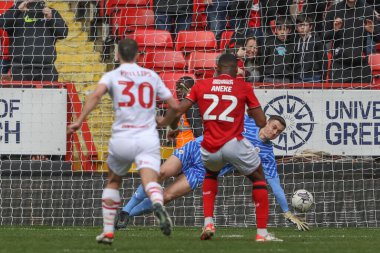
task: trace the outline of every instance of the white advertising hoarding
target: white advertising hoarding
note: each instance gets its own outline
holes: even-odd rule
[[[263,90],[255,89],[256,96],[259,100],[266,115],[279,115],[285,118],[288,126],[282,135],[273,141],[276,155],[292,155],[306,149],[310,149],[320,151],[324,151],[334,155],[371,156],[380,156],[380,90],[310,90],[306,89],[296,90],[286,89]]]
[[[67,90],[63,89],[0,88],[0,154],[18,154],[23,155],[27,154],[42,155],[64,155],[66,152],[66,133],[67,111]]]

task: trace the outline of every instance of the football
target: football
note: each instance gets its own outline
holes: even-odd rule
[[[310,211],[314,203],[314,199],[312,194],[308,191],[304,189],[300,189],[300,190],[295,191],[292,196],[291,202],[294,209],[298,212],[305,213]]]

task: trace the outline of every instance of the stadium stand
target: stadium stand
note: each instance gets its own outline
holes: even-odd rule
[[[189,61],[189,73],[195,74],[194,75],[198,78],[196,79],[208,78],[213,77],[214,74],[216,69],[216,63],[217,57],[221,54],[219,53],[212,53],[195,51],[190,54]]]
[[[137,29],[130,35],[128,35],[128,39],[129,38],[135,39],[139,46],[140,50],[145,52],[149,51],[153,52],[158,50],[169,49],[173,50],[173,44],[174,46],[170,32],[163,30],[145,29],[147,30],[141,29]]]
[[[228,45],[233,33],[229,30],[224,30],[219,49],[214,35],[208,28],[203,0],[194,0],[192,31],[181,31],[174,42],[175,35],[168,32],[155,30],[153,0],[104,0],[99,2],[97,13],[103,22],[103,36],[99,35],[94,42],[88,41],[88,34],[86,24],[75,20],[72,4],[64,1],[48,1],[47,5],[60,11],[69,28],[69,36],[63,41],[56,42],[57,54],[56,66],[59,73],[59,81],[73,83],[78,96],[77,103],[81,104],[85,100],[85,96],[93,92],[102,74],[118,65],[112,59],[106,63],[101,63],[102,43],[109,29],[112,39],[112,44],[125,37],[132,38],[138,41],[141,54],[138,64],[157,71],[170,90],[175,94],[175,81],[184,75],[199,79],[214,76],[218,56]],[[359,226],[372,227],[379,226],[379,202],[376,194],[379,182],[378,174],[379,164],[371,157],[362,155],[352,156],[309,152],[305,154],[295,154],[294,157],[281,156],[279,170],[282,180],[286,183],[285,192],[289,198],[294,190],[302,187],[312,189],[316,199],[316,209],[306,217],[316,226],[331,226],[338,227]],[[75,174],[71,168],[48,167],[51,165],[34,163],[29,167],[18,160],[13,166],[19,166],[18,174],[13,175],[11,170],[1,170],[9,177],[1,179],[1,225],[19,224],[26,225],[34,224],[55,225],[99,225],[101,215],[98,201],[93,194],[101,188],[105,179],[101,173],[84,172],[83,163],[89,156],[79,156],[74,149],[73,157]],[[232,198],[217,197],[217,224],[223,226],[249,226],[254,224],[254,218],[245,200],[250,193],[248,183],[241,177],[235,175],[221,179],[226,186],[223,191]],[[111,99],[107,97],[88,119],[89,129],[87,134],[91,135],[97,154],[93,158],[89,171],[107,172],[108,140],[110,136],[113,117]],[[276,83],[254,83],[257,90],[264,88],[269,93],[275,88],[283,88],[289,91],[307,89],[305,97],[310,98],[314,90],[323,91],[331,89],[340,89],[342,93],[353,90],[380,89],[380,58],[378,54],[368,55],[373,77],[373,86],[363,83],[310,83],[284,84],[278,87]],[[193,195],[175,202],[168,208],[175,217],[176,225],[197,226],[202,225],[200,191],[195,191]],[[285,222],[271,196],[270,226],[284,226]],[[123,194],[130,195],[140,181],[132,172],[124,184]],[[132,224],[145,225],[155,224],[152,218],[136,217]],[[0,32],[3,57],[7,57],[7,35]],[[268,26],[262,25],[263,30],[273,31],[276,16],[270,16]],[[12,5],[14,1],[0,1],[0,14]],[[172,146],[164,146],[161,151],[165,159],[174,151]],[[84,153],[90,152],[85,139],[79,139],[74,141],[83,147]],[[298,140],[298,132],[287,136],[288,140]],[[353,150],[371,150],[371,148],[356,145]],[[24,179],[23,173],[30,184],[13,184]],[[329,69],[333,54],[329,47]],[[167,144],[162,130],[161,144]],[[305,130],[305,125],[299,124],[295,128]],[[322,109],[312,115],[315,119]],[[38,199],[36,203],[29,202],[33,198]],[[309,123],[314,127],[318,126],[316,122]],[[298,113],[299,118],[307,114]],[[315,21],[323,24],[323,19]],[[290,122],[296,119],[289,117]],[[285,106],[277,110],[285,110]],[[318,137],[324,138],[326,133]],[[325,41],[329,46],[331,41]],[[377,51],[380,47],[377,43]]]
[[[217,49],[217,45],[214,34],[210,31],[180,31],[177,37],[175,49],[176,48],[177,51],[183,51],[186,53],[194,51],[206,51],[211,52],[216,50]]]
[[[114,24],[117,28],[115,32],[118,38],[121,39],[126,35],[133,32],[138,28],[154,28],[154,14],[151,9],[133,8],[124,8],[117,11],[111,19],[115,19]]]

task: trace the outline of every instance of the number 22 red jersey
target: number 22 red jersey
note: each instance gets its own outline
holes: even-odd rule
[[[239,141],[243,138],[245,107],[247,105],[249,109],[259,107],[260,105],[253,91],[252,85],[241,80],[237,79],[225,74],[223,74],[217,77],[198,81],[192,88],[186,98],[194,103],[197,102],[202,116],[204,125],[204,139],[201,146],[210,152],[216,152],[226,143],[236,137]]]

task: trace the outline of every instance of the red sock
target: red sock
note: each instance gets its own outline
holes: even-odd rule
[[[206,173],[202,188],[203,196],[204,217],[213,217],[214,215],[214,211],[215,199],[217,194],[218,188],[218,184],[217,177],[214,175]]]
[[[267,228],[267,225],[269,213],[269,205],[268,194],[267,185],[265,181],[256,181],[253,183],[252,194],[253,202],[254,202],[256,209],[256,216],[257,228]]]

